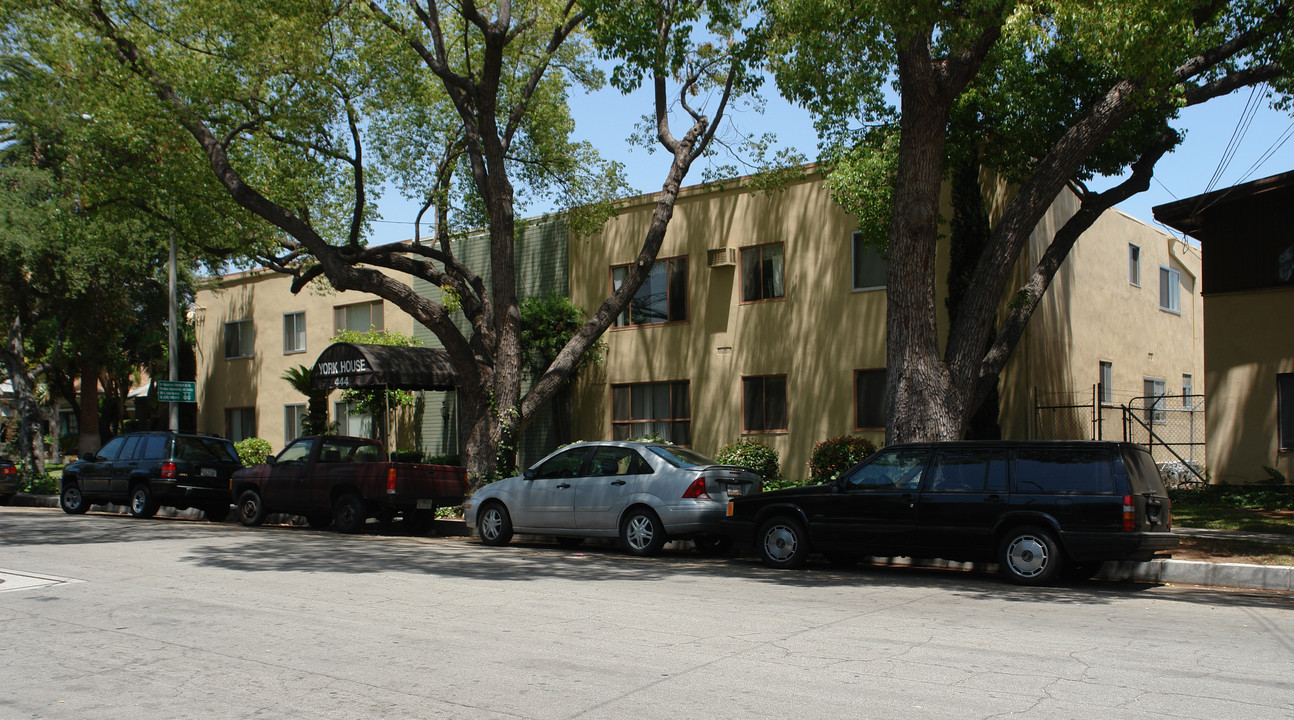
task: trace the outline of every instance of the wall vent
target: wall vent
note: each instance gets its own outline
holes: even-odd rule
[[[738,249],[730,247],[708,249],[707,266],[711,268],[734,266],[737,264],[738,256]]]

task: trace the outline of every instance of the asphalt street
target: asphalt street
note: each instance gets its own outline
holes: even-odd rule
[[[1294,718],[1294,596],[1284,593],[1096,581],[1043,589],[1019,588],[986,574],[903,568],[834,569],[822,563],[802,572],[769,571],[750,558],[707,559],[682,550],[643,560],[600,547],[572,551],[539,541],[489,549],[463,538],[420,538],[370,533],[354,536],[285,527],[249,528],[174,518],[143,521],[112,515],[68,516],[54,509],[0,508],[0,719],[355,718],[1209,718]]]

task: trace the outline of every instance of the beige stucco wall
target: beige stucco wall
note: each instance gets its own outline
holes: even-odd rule
[[[1035,432],[1034,391],[1042,404],[1091,403],[1099,378],[1099,363],[1111,362],[1113,404],[1118,407],[1144,395],[1144,379],[1163,379],[1169,395],[1181,395],[1183,374],[1191,374],[1194,394],[1204,393],[1203,309],[1200,291],[1201,250],[1133,217],[1113,209],[1105,213],[1081,236],[1062,265],[1002,378],[1002,422],[1004,436],[1029,437]],[[1058,199],[1030,239],[1028,265],[1019,265],[1020,280],[1036,264],[1056,230],[1077,210],[1077,199],[1067,191]],[[1180,314],[1161,310],[1159,301],[1161,265],[1180,272]],[[1091,428],[1091,411],[1074,418],[1076,426],[1083,425],[1091,438],[1098,432],[1106,439],[1122,439],[1121,412],[1105,411],[1105,425],[1098,431]],[[1138,245],[1141,256],[1141,286],[1129,283],[1128,244]],[[1202,413],[1196,418],[1202,435]],[[1202,461],[1200,447],[1194,460]]]
[[[197,412],[198,431],[227,435],[225,411],[231,408],[255,408],[256,435],[268,441],[276,452],[285,445],[285,405],[305,404],[308,399],[293,390],[281,377],[288,369],[301,365],[312,367],[319,354],[329,345],[334,332],[334,307],[380,299],[374,295],[352,291],[337,292],[325,283],[315,282],[295,295],[290,292],[292,277],[267,271],[251,271],[227,275],[197,292],[191,313],[197,334]],[[254,357],[228,359],[224,358],[224,324],[249,318],[253,321]],[[283,315],[296,312],[305,312],[306,344],[304,352],[284,353]],[[412,335],[412,317],[387,303],[383,303],[383,328]],[[396,449],[411,448],[413,429],[410,410],[401,411]],[[340,399],[336,391],[329,397],[329,416],[334,421],[332,405]]]
[[[1205,328],[1209,466],[1212,481],[1231,484],[1264,481],[1270,477],[1262,466],[1273,466],[1287,478],[1294,478],[1294,452],[1278,452],[1276,374],[1294,372],[1294,334],[1289,333],[1289,318],[1294,317],[1294,289],[1274,289],[1264,291],[1210,294],[1205,305]]]
[[[815,176],[770,196],[733,185],[722,191],[686,190],[681,196],[658,258],[688,257],[688,322],[608,330],[606,363],[581,379],[576,388],[576,436],[585,439],[611,438],[610,384],[690,380],[693,447],[707,453],[745,436],[778,448],[786,477],[804,478],[813,443],[844,433],[861,434],[881,443],[883,432],[854,428],[854,371],[885,367],[885,291],[851,291],[851,236],[857,222],[833,203],[823,182]],[[1089,402],[1101,359],[1114,362],[1116,397],[1140,395],[1143,376],[1165,378],[1172,392],[1184,372],[1194,375],[1197,393],[1203,386],[1198,287],[1199,253],[1151,227],[1117,212],[1109,212],[1085,235],[1063,267],[1004,376],[1001,420],[1005,437],[1030,438],[1034,386],[1045,392],[1086,392]],[[633,261],[646,230],[655,197],[645,197],[610,222],[599,237],[571,240],[570,283],[573,300],[591,313],[610,291],[610,267]],[[779,241],[785,243],[785,300],[741,304],[738,267],[706,268],[706,250],[721,247],[741,247]],[[788,432],[768,434],[742,434],[742,376],[780,374],[787,375]],[[1068,192],[1047,214],[1019,271],[1033,267],[1050,235],[1077,207]],[[1170,263],[1182,273],[1181,316],[1158,310],[1158,267]],[[937,260],[940,338],[946,337],[945,282],[948,263],[947,244],[942,242]],[[1142,287],[1128,286],[1127,243],[1142,246]]]
[[[577,386],[575,434],[587,440],[611,437],[610,384],[691,380],[692,446],[707,454],[742,437],[742,376],[786,374],[789,432],[748,435],[778,449],[785,475],[803,478],[813,442],[854,430],[853,372],[857,369],[884,368],[884,291],[851,292],[851,235],[858,223],[832,202],[819,181],[796,183],[779,194],[765,195],[738,188],[712,193],[688,191],[680,199],[658,258],[688,257],[688,322],[679,324],[612,329],[605,335],[608,350],[605,364],[586,376]],[[570,270],[572,299],[590,312],[610,292],[610,266],[631,262],[639,249],[654,205],[643,202],[611,221],[600,237],[572,241]],[[739,267],[706,268],[708,248],[748,246],[779,241],[785,242],[785,299],[740,304]],[[884,433],[864,432],[879,443]]]

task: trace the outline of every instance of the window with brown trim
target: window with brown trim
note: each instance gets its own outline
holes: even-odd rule
[[[663,440],[680,445],[691,445],[690,381],[678,381],[613,385],[611,389],[612,395],[612,437],[616,440],[625,440],[655,433]]]
[[[743,377],[743,431],[748,433],[787,431],[787,381],[785,375]]]
[[[855,374],[855,428],[860,429],[875,429],[884,428],[886,424],[885,402],[886,396],[887,370],[883,369],[872,369],[868,370],[857,370]]]
[[[622,327],[687,321],[687,257],[676,257],[656,261],[643,284],[638,290],[622,314],[616,319],[615,326]],[[612,291],[619,289],[627,277],[630,265],[612,267]]]
[[[772,299],[780,299],[784,297],[784,244],[779,242],[742,248],[740,252],[742,274],[741,279],[742,302],[753,302]]]
[[[1294,373],[1277,374],[1278,434],[1279,452],[1294,452]]]

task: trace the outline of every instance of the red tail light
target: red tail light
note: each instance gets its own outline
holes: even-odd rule
[[[177,467],[175,463],[171,462],[162,463],[160,474],[161,479],[177,479]]]
[[[386,492],[389,494],[396,494],[396,480],[397,472],[395,467],[389,467],[387,475],[387,485]]]
[[[1134,499],[1132,495],[1125,495],[1123,499],[1123,512],[1122,529],[1126,532],[1131,532],[1135,530],[1136,518]]]
[[[1,468],[0,469],[0,475],[9,476],[17,476],[17,466],[11,465]]]
[[[699,477],[693,481],[682,496],[685,499],[711,499],[706,489],[705,478]]]

